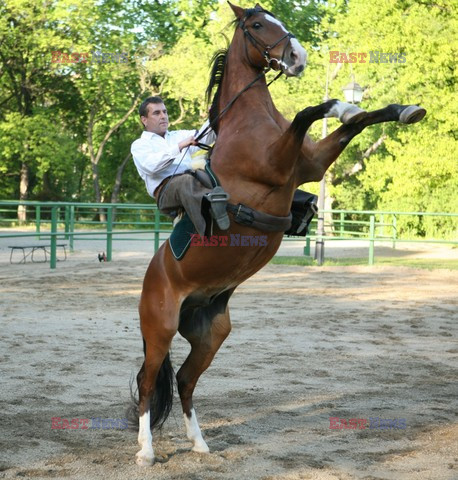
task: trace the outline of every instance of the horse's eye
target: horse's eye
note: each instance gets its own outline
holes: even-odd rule
[[[253,28],[257,30],[261,28],[262,28],[262,24],[258,22],[255,22],[252,26]]]

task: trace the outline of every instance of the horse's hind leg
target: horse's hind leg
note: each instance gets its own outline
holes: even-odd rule
[[[161,425],[167,417],[170,410],[173,398],[173,373],[168,354],[173,337],[177,331],[178,323],[178,315],[177,300],[162,287],[156,289],[148,288],[148,277],[146,277],[139,308],[141,324],[141,329],[144,341],[145,359],[142,367],[138,374],[137,379],[139,395],[139,425],[138,442],[141,449],[136,455],[136,463],[143,466],[152,465],[154,461],[154,454],[151,429]],[[160,285],[164,285],[165,281],[161,279]]]
[[[196,310],[190,316],[184,315],[180,322],[179,333],[191,343],[191,351],[184,363],[177,374],[178,389],[182,405],[187,436],[193,443],[192,451],[207,453],[209,449],[202,436],[193,405],[192,396],[200,375],[208,368],[218,350],[231,331],[231,327],[227,297],[220,309],[219,313],[212,313],[212,308],[201,308]]]

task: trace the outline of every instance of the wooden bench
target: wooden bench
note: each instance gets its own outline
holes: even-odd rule
[[[46,263],[51,252],[50,251],[51,245],[32,245],[12,246],[8,246],[11,250],[10,257],[10,264],[15,264],[26,263],[27,258],[31,257],[30,258],[33,263]],[[66,248],[66,244],[57,244],[55,247],[63,249],[64,257],[63,259],[56,259],[59,261],[65,261],[67,258]],[[13,262],[13,254],[16,250],[20,250],[22,253],[22,257],[20,261]],[[36,251],[42,251],[44,254],[44,260],[37,260],[33,257]]]

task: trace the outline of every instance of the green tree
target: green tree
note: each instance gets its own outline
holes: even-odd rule
[[[329,36],[328,43],[330,49],[342,52],[368,52],[367,63],[346,64],[343,69],[354,74],[358,82],[366,87],[362,107],[373,110],[391,103],[412,104],[419,103],[427,109],[427,115],[421,123],[409,126],[391,123],[370,127],[354,140],[338,161],[331,175],[334,186],[331,191],[335,199],[335,206],[341,208],[363,208],[396,210],[457,211],[456,188],[457,165],[455,152],[458,115],[456,56],[458,52],[458,6],[457,2],[439,1],[384,0],[374,4],[359,0],[352,0],[345,11],[327,26],[335,33]],[[371,51],[405,54],[406,63],[369,63]],[[425,225],[418,226],[416,234],[426,234]],[[438,234],[435,227],[428,230],[428,234]]]
[[[93,20],[93,2],[86,0],[77,16],[77,4],[71,0],[37,2],[21,0],[8,0],[0,5],[0,131],[4,133],[0,139],[0,152],[2,160],[2,170],[8,169],[8,174],[1,185],[8,192],[14,192],[16,198],[27,199],[32,189],[37,186],[37,195],[56,197],[66,179],[62,178],[71,170],[70,164],[62,168],[62,162],[69,163],[77,156],[77,147],[73,155],[68,155],[70,143],[78,136],[78,122],[75,104],[76,94],[68,74],[54,79],[50,66],[52,51],[58,48],[69,47],[75,39],[81,39],[89,33],[88,26]],[[19,219],[25,219],[25,209],[19,209]],[[59,180],[52,186],[52,178]]]

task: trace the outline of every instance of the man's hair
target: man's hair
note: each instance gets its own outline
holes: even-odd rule
[[[147,117],[148,111],[148,105],[151,104],[160,104],[164,103],[161,97],[157,96],[152,96],[147,98],[142,102],[142,103],[139,108],[139,113],[140,117],[143,116]]]

